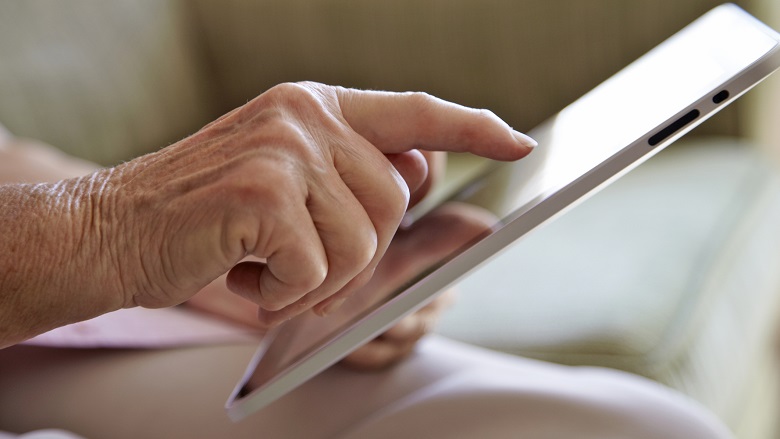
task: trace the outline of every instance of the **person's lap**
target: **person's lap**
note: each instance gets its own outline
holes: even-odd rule
[[[434,336],[422,341],[416,353],[409,360],[379,373],[356,372],[336,365],[241,423],[230,423],[222,406],[256,347],[252,345],[227,345],[163,350],[77,350],[17,346],[0,351],[0,429],[21,432],[45,428],[62,428],[90,438],[161,437],[379,438],[384,437],[463,437],[502,438],[527,434],[536,437],[613,437],[716,438],[729,436],[716,420],[695,404],[650,381],[619,372],[590,368],[571,368],[524,359],[456,343]]]

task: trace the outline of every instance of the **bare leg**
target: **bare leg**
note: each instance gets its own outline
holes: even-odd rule
[[[613,371],[558,366],[491,352],[430,336],[410,360],[381,373],[359,373],[335,366],[242,423],[232,424],[224,414],[223,404],[256,347],[252,346],[214,346],[168,350],[67,350],[18,346],[0,351],[0,429],[22,432],[44,428],[62,428],[90,438],[218,438],[390,438],[405,437],[448,438],[559,437],[597,438],[612,437],[653,438],[724,438],[731,437],[714,418],[689,401],[649,381]]]

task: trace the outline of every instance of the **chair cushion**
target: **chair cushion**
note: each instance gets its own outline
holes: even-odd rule
[[[521,0],[395,0],[391,1],[323,0],[200,0],[189,3],[201,18],[204,45],[215,66],[215,79],[226,109],[242,103],[280,81],[311,80],[361,88],[396,90],[421,90],[469,106],[491,109],[522,131],[534,127],[700,15],[723,2],[719,0],[654,0],[646,1],[602,0]],[[736,103],[717,115],[718,122],[704,125],[696,132],[738,133]],[[751,7],[757,0],[741,0],[742,7]]]
[[[35,138],[56,146],[71,154],[106,164],[114,164],[145,152],[158,149],[194,131],[214,116],[207,79],[198,58],[183,5],[175,0],[141,0],[125,2],[97,2],[86,0],[62,2],[31,0],[22,2],[0,2],[0,97],[0,120],[14,135]]]
[[[453,338],[507,352],[568,364],[583,364],[613,367],[647,376],[681,390],[703,402],[733,426],[739,420],[754,369],[763,359],[772,329],[780,281],[780,182],[775,172],[750,148],[732,141],[708,140],[668,149],[547,226],[526,237],[460,283],[460,300],[444,317],[438,332]]]

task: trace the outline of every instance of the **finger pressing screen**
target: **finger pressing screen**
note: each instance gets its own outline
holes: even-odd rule
[[[395,93],[337,88],[336,92],[341,106],[343,116],[353,129],[385,153],[395,153],[413,149],[468,152],[485,157],[500,160],[517,160],[528,154],[537,144],[533,139],[516,131],[490,111],[473,109],[439,99],[424,93]]]

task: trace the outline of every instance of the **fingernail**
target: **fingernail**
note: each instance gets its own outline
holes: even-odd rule
[[[321,310],[321,315],[324,316],[328,315],[334,312],[340,308],[344,303],[346,300],[346,298],[341,298],[333,301],[326,306]]]
[[[516,140],[520,143],[529,148],[534,148],[539,145],[534,139],[525,134],[521,133],[517,131],[514,131],[513,134]]]

